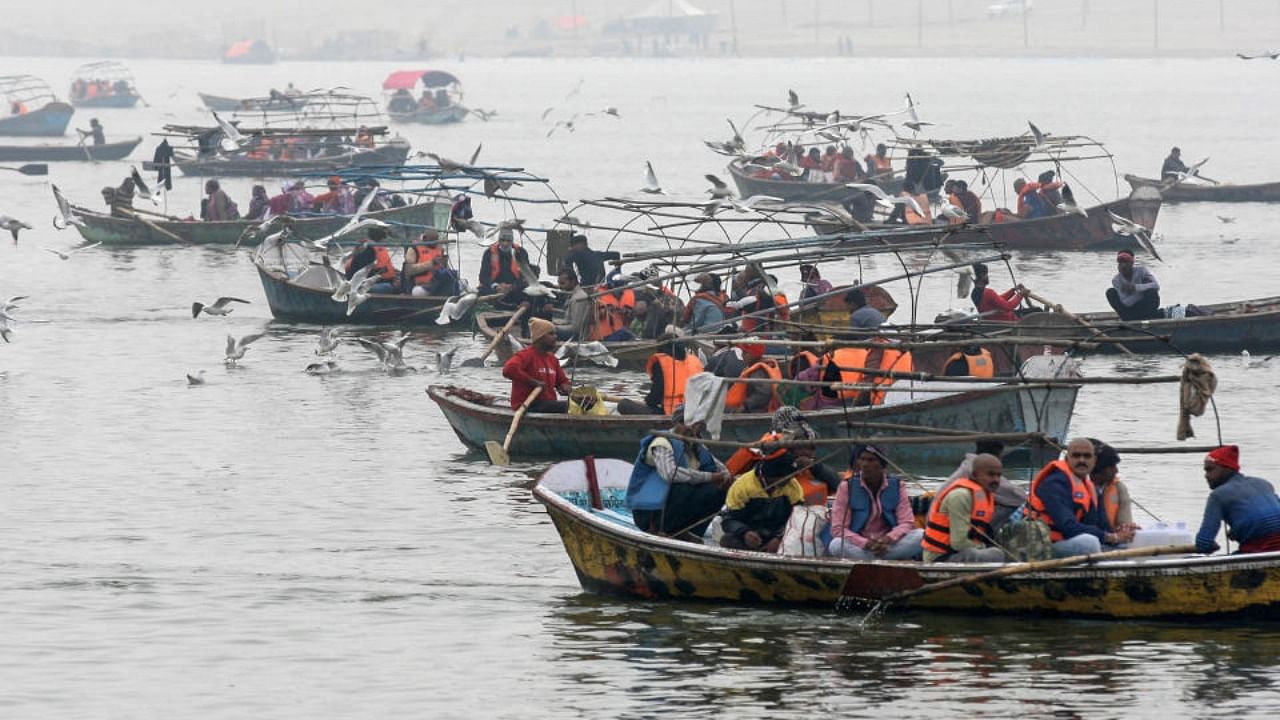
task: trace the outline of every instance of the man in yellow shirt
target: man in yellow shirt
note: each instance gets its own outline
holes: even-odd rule
[[[804,491],[795,475],[797,469],[795,456],[788,450],[778,450],[757,462],[755,468],[739,476],[730,488],[726,496],[722,525],[724,533],[721,544],[725,548],[755,550],[772,553],[777,552],[793,506],[804,504]]]

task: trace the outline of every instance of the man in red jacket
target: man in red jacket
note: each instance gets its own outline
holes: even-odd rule
[[[557,400],[556,392],[568,397],[572,386],[554,353],[558,341],[551,321],[535,318],[529,321],[531,344],[514,355],[504,365],[502,374],[512,382],[510,400],[512,409],[518,409],[535,387],[542,387],[542,391],[529,408],[529,412],[548,413],[567,413],[567,402]]]

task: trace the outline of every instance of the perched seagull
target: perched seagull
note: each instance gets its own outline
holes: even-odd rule
[[[149,187],[141,175],[135,167],[131,167],[131,177],[134,181],[135,187],[139,193],[149,198],[153,205],[158,207],[162,205],[163,197],[163,192],[162,188],[158,186],[154,191]]]
[[[363,338],[356,338],[355,341],[372,352],[378,357],[380,365],[383,369],[391,372],[412,369],[403,362],[403,348],[410,335],[402,333],[401,335],[389,342],[378,342]]]
[[[192,306],[192,315],[193,319],[198,317],[202,311],[208,315],[223,316],[227,315],[234,310],[229,304],[234,302],[238,303],[249,304],[249,301],[233,297],[224,296],[219,298],[211,305],[206,305],[199,302],[194,302]]]
[[[707,191],[713,199],[720,200],[728,200],[734,196],[733,192],[724,182],[714,175],[707,173],[704,177],[711,183],[712,187]]]
[[[788,89],[788,110],[793,111],[803,107],[803,105],[799,100],[798,94],[794,90]]]
[[[1224,224],[1231,224],[1236,222],[1236,217],[1232,216],[1226,216],[1216,215],[1217,219]]]
[[[593,341],[588,343],[568,342],[562,344],[556,354],[559,359],[563,360],[570,357],[575,357],[585,359],[602,366],[611,367],[616,367],[619,363],[618,359],[612,355],[606,346],[601,341]]]
[[[235,366],[237,360],[243,358],[248,346],[252,343],[263,337],[266,333],[256,333],[241,337],[237,340],[231,335],[227,335],[227,342],[225,352],[225,363],[229,366]]]
[[[334,372],[338,369],[338,363],[332,359],[327,359],[308,364],[304,369],[307,374],[319,376],[328,375]]]
[[[457,350],[457,346],[453,346],[444,352],[439,351],[435,352],[436,368],[437,373],[442,374],[449,374],[454,357]]]
[[[469,292],[461,295],[448,298],[443,305],[436,320],[437,325],[448,325],[466,316],[470,309],[474,306],[478,299],[478,292]]]
[[[646,161],[645,184],[639,191],[649,194],[665,194],[662,189],[658,180],[656,174],[650,161]],[[16,231],[15,233],[15,243],[16,241]]]
[[[1116,226],[1116,232],[1121,235],[1133,237],[1145,250],[1158,260],[1162,260],[1155,248],[1149,231],[1143,226],[1127,218],[1120,216],[1109,210],[1108,214]]]
[[[1064,184],[1062,188],[1062,196],[1063,202],[1057,205],[1057,209],[1065,213],[1073,213],[1087,218],[1088,214],[1084,209],[1079,206],[1075,199],[1069,184]]]
[[[205,384],[205,370],[201,369],[194,375],[189,373],[185,375],[189,386],[200,386]]]
[[[1241,350],[1242,359],[1247,368],[1258,368],[1267,366],[1272,359],[1277,356],[1274,355],[1268,356],[1261,359],[1253,359],[1250,353],[1247,349]]]
[[[58,224],[59,218],[54,218],[53,222],[53,226],[57,229],[61,230],[73,225],[84,227],[85,223],[74,211],[69,203],[56,186],[51,184],[52,191],[56,201],[62,222],[62,226]]]
[[[74,248],[65,252],[51,248],[46,247],[42,247],[42,249],[56,255],[63,260],[69,260],[72,254],[96,247],[102,244],[100,240],[99,242],[89,245],[77,248]]]
[[[12,235],[14,244],[18,243],[20,229],[32,229],[32,226],[18,219],[5,215],[0,215],[0,229],[9,231]]]
[[[318,345],[315,351],[316,356],[325,356],[332,355],[342,342],[338,335],[337,328],[328,327],[323,330],[318,340]]]
[[[1038,148],[1042,148],[1045,144],[1046,136],[1035,124],[1028,121],[1028,124],[1032,134],[1035,146]]]

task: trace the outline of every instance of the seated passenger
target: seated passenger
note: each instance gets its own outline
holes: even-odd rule
[[[592,302],[585,289],[581,285],[575,272],[571,269],[562,266],[557,279],[557,284],[563,298],[564,320],[555,323],[555,331],[559,340],[575,340],[589,336],[592,323]]]
[[[1101,552],[1104,545],[1113,546],[1131,542],[1134,528],[1111,529],[1100,507],[1096,490],[1089,476],[1095,462],[1094,445],[1086,438],[1075,438],[1067,446],[1067,458],[1054,461],[1041,468],[1032,481],[1027,506],[1029,518],[1043,522],[1049,527],[1053,556],[1061,557]]]
[[[738,477],[729,489],[724,505],[722,547],[776,553],[780,546],[783,534],[793,506],[804,504],[804,492],[795,476],[797,469],[795,456],[788,450],[778,449],[756,462],[755,467]]]
[[[670,332],[662,338],[669,341],[669,345],[651,355],[646,365],[646,371],[651,381],[650,389],[645,398],[645,410],[649,413],[666,415],[671,413],[675,406],[683,404],[686,385],[689,378],[703,371],[703,365],[696,355],[688,352],[686,344],[676,339],[678,333]]]
[[[1026,289],[1019,284],[1001,294],[989,287],[990,280],[988,267],[980,262],[972,266],[974,272],[973,287],[970,298],[979,314],[986,320],[1002,322],[1015,322],[1019,319],[1016,312],[1026,294]]]
[[[725,397],[725,411],[732,413],[756,413],[773,412],[781,406],[777,382],[736,382],[731,385]],[[782,373],[776,361],[764,358],[764,345],[751,344],[740,345],[743,359],[755,358],[742,369],[737,377],[742,379],[769,380],[777,381],[782,379]],[[723,367],[717,363],[717,368]]]
[[[1139,529],[1133,520],[1132,501],[1127,487],[1118,477],[1118,465],[1120,457],[1114,448],[1103,442],[1091,439],[1094,445],[1095,455],[1095,465],[1090,474],[1090,479],[1094,484],[1098,493],[1099,503],[1110,527],[1114,529],[1129,528]]]
[[[708,526],[725,502],[726,492],[733,479],[724,466],[702,444],[652,435],[643,438],[633,469],[626,495],[626,505],[632,512],[636,526],[643,531],[699,542]],[[684,437],[701,437],[705,429],[705,419],[692,417],[687,425],[683,407],[676,407],[672,414],[671,432]]]
[[[387,230],[377,226],[367,228],[365,240],[347,260],[344,266],[344,277],[349,280],[362,268],[369,265],[374,266],[367,276],[379,278],[368,292],[372,294],[386,294],[395,292],[399,282],[399,274],[393,265],[387,248],[379,244],[387,238]]]
[[[722,292],[720,277],[710,273],[703,273],[694,278],[697,288],[689,303],[683,308],[682,321],[683,329],[690,334],[708,334],[720,332],[726,326],[726,319],[732,311],[727,307],[728,297]]]
[[[1004,560],[1004,551],[995,545],[992,523],[996,509],[995,497],[1001,483],[1002,465],[998,457],[984,453],[976,456],[972,462],[972,477],[961,477],[953,481],[936,496],[928,513],[922,543],[924,562],[955,562],[959,563],[1000,562]]]
[[[1202,523],[1196,535],[1196,547],[1199,552],[1212,553],[1220,549],[1215,540],[1223,521],[1228,524],[1228,537],[1240,543],[1238,553],[1247,554],[1280,550],[1280,500],[1271,484],[1262,478],[1243,475],[1240,470],[1238,445],[1225,445],[1212,450],[1204,459],[1204,476],[1211,490],[1206,502]]]
[[[907,490],[896,476],[885,474],[886,462],[883,450],[871,445],[858,445],[851,454],[851,471],[846,473],[837,493],[831,512],[832,539],[828,547],[829,555],[857,560],[911,560],[920,558],[923,531],[915,528],[915,521]]]

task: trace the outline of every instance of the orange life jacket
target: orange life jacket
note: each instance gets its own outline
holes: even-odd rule
[[[392,264],[391,257],[387,249],[382,246],[374,246],[375,258],[371,274],[376,276],[385,281],[392,281],[397,277],[398,273]],[[355,256],[354,254],[344,263],[344,271],[349,271]]]
[[[828,356],[828,362],[834,363],[838,370],[841,383],[852,385],[861,383],[864,379],[861,370],[865,369],[868,350],[864,348],[840,348],[831,352]],[[837,397],[850,400],[856,398],[860,391],[855,389],[842,389],[837,392]]]
[[[645,372],[650,375],[654,364],[658,365],[662,370],[663,384],[663,412],[670,415],[676,406],[683,403],[688,378],[703,371],[703,366],[699,359],[693,354],[686,354],[684,360],[679,361],[669,354],[663,353],[654,353],[647,361]]]
[[[743,318],[740,322],[740,330],[744,333],[750,333],[767,328],[771,316],[788,322],[791,316],[787,298],[782,292],[773,294],[774,308],[769,309],[768,313],[764,315]],[[750,314],[763,309],[752,305],[745,313]]]
[[[909,351],[903,351],[887,345],[883,350],[880,362],[874,369],[896,372],[913,372],[913,357]],[[894,383],[895,378],[887,376],[874,376],[869,380],[873,385],[886,387]],[[871,393],[870,404],[875,405],[882,404],[886,395],[886,391],[878,390]]]
[[[733,384],[726,396],[725,405],[727,410],[737,412],[745,411],[749,383],[738,382]],[[740,378],[750,378],[758,371],[763,371],[768,378],[775,380],[782,380],[782,373],[775,360],[762,359],[748,367],[740,374]],[[777,384],[769,384],[770,392],[770,401],[768,407],[768,412],[773,412],[781,405]]]
[[[994,365],[991,352],[982,347],[979,355],[969,355],[961,351],[951,355],[944,364],[944,368],[953,362],[962,359],[966,362],[968,369],[967,376],[982,378],[989,378],[994,377]]]
[[[904,219],[908,225],[932,224],[932,219],[931,210],[929,201],[926,195],[922,194],[911,195],[919,206],[922,212],[917,214],[909,205],[904,207]]]
[[[247,157],[254,159],[270,159],[270,152],[273,142],[271,138],[264,136],[259,138],[253,150],[247,153]]]
[[[1109,524],[1113,528],[1118,527],[1118,517],[1120,509],[1120,496],[1117,484],[1119,478],[1114,478],[1111,482],[1102,489],[1100,501]]]
[[[623,291],[621,299],[616,297],[613,291],[607,291],[595,298],[595,314],[596,320],[593,332],[593,339],[602,340],[627,326],[626,309],[635,310],[635,298],[634,293],[630,288]]]
[[[500,275],[502,268],[501,268],[499,247],[498,243],[489,246],[489,260],[490,276],[491,282],[496,282],[496,278]],[[509,272],[516,278],[521,278],[521,273],[517,257],[521,246],[513,244],[508,267]]]
[[[1055,527],[1042,502],[1037,494],[1038,486],[1043,479],[1056,470],[1063,471],[1071,483],[1071,495],[1077,521],[1083,520],[1084,516],[1095,507],[1097,500],[1096,488],[1088,477],[1082,479],[1075,477],[1068,463],[1064,460],[1056,460],[1043,467],[1032,480],[1028,500],[1028,517],[1045,522],[1050,528],[1050,535],[1053,542],[1064,540],[1065,536]]]
[[[934,499],[927,517],[922,545],[924,550],[945,555],[956,552],[950,544],[950,516],[942,511],[943,500],[951,493],[961,489],[970,490],[973,495],[973,506],[971,511],[968,538],[983,545],[989,545],[993,531],[990,523],[995,511],[995,498],[977,483],[968,478],[960,478]]]
[[[413,264],[430,263],[439,257],[443,256],[443,252],[439,246],[417,245],[413,247],[416,254],[416,262]],[[430,268],[412,277],[412,281],[414,285],[425,285],[430,283],[434,276],[434,270]]]

